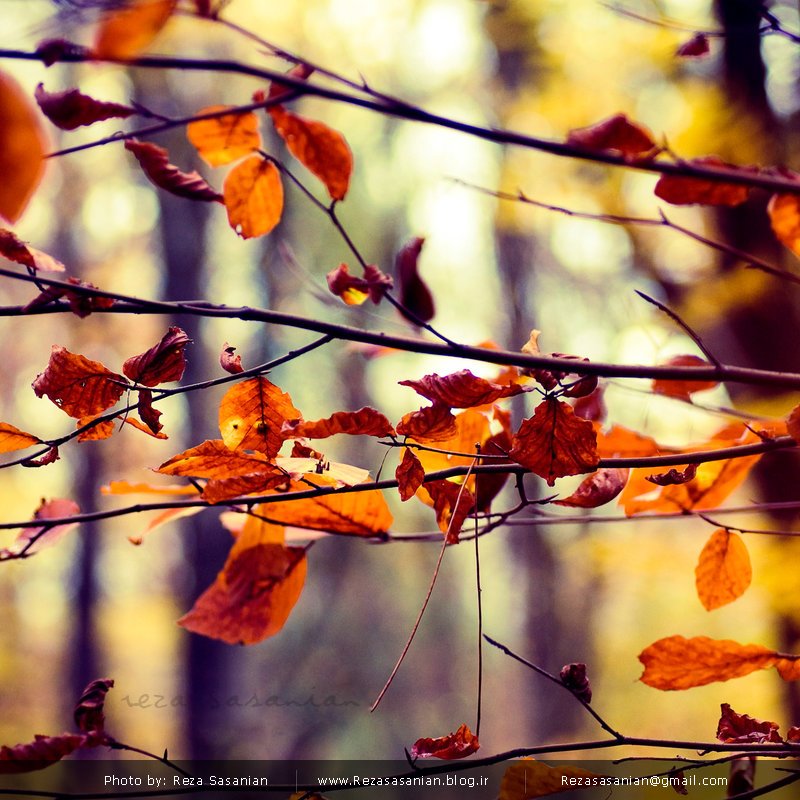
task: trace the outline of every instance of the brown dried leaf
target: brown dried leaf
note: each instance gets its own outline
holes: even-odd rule
[[[259,156],[251,156],[233,168],[228,174],[223,185],[223,198],[230,226],[244,239],[258,237],[269,233],[280,221],[283,210],[283,189],[278,170],[273,163]]]
[[[449,544],[457,544],[459,540],[459,535],[465,521],[475,507],[475,498],[467,487],[449,480],[438,480],[424,483],[420,489],[430,497],[436,514],[437,522],[441,531],[445,533]]]
[[[230,374],[238,374],[244,371],[241,360],[241,355],[234,355],[236,348],[225,341],[220,356],[220,365],[222,369]]]
[[[225,477],[209,480],[202,492],[203,499],[211,503],[223,502],[238,497],[250,494],[263,494],[269,491],[277,490],[286,491],[291,483],[291,478],[285,471],[266,463],[260,471],[238,476]]]
[[[569,497],[553,501],[554,504],[568,507],[583,508],[596,508],[609,502],[619,495],[628,480],[629,472],[628,468],[610,468],[599,470],[587,477]]]
[[[466,408],[491,404],[502,398],[514,396],[525,391],[521,385],[514,383],[500,385],[476,376],[468,368],[448,375],[429,374],[418,380],[408,380],[398,381],[399,385],[408,386],[433,403],[456,408]]]
[[[551,487],[557,478],[596,470],[598,460],[596,435],[592,423],[576,416],[568,404],[549,397],[535,409],[533,418],[524,420],[513,440],[513,447],[509,454],[511,458],[547,481]]]
[[[301,414],[293,405],[290,397],[264,377],[256,377],[236,384],[224,395],[219,408],[219,427],[226,446],[232,450],[255,450],[265,453],[268,458],[276,457],[286,437],[283,432],[284,422],[301,418]]]
[[[65,268],[61,262],[44,252],[29,246],[17,237],[12,231],[0,228],[0,255],[11,261],[18,263],[32,270],[64,272]]]
[[[360,305],[369,297],[374,304],[378,304],[387,290],[392,288],[393,284],[392,278],[373,265],[366,265],[362,279],[350,275],[348,265],[343,263],[327,274],[326,279],[330,291],[348,305]]]
[[[630,121],[624,114],[620,113],[593,125],[570,131],[565,142],[569,145],[597,151],[615,151],[627,157],[640,156],[655,149],[656,145],[652,135],[645,127]]]
[[[97,441],[110,438],[115,433],[115,421],[110,419],[97,422],[87,429],[80,432],[77,438],[79,442],[90,441]],[[80,429],[97,419],[97,417],[86,417],[78,420],[76,428]]]
[[[30,458],[20,463],[22,467],[36,468],[54,463],[56,461],[60,459],[58,446],[53,446],[44,454],[37,458]]]
[[[213,167],[221,166],[237,160],[259,149],[262,143],[259,128],[258,118],[254,112],[238,113],[233,112],[216,117],[191,122],[187,127],[187,137],[203,160]],[[217,105],[202,109],[198,115],[227,111],[230,107]]]
[[[85,688],[74,709],[74,719],[78,729],[83,733],[96,734],[102,734],[104,730],[105,719],[104,714],[104,708],[105,698],[108,692],[114,685],[114,679],[96,679]]]
[[[704,205],[733,207],[743,203],[749,198],[750,186],[698,178],[668,175],[661,175],[655,187],[654,194],[667,202],[677,205]],[[715,155],[686,161],[690,166],[723,168],[745,174],[752,174],[758,170],[754,167],[744,167],[728,164]]]
[[[647,475],[643,478],[649,482],[659,486],[681,485],[687,483],[695,478],[698,466],[697,464],[690,464],[681,470],[673,468],[664,473]]]
[[[434,738],[419,738],[410,749],[410,755],[412,759],[427,758],[433,757],[445,760],[454,760],[464,758],[476,752],[480,746],[478,739],[470,730],[467,724],[462,724],[456,731],[445,736]]]
[[[707,55],[710,51],[708,39],[705,34],[699,32],[694,34],[691,38],[682,44],[676,51],[676,56],[687,58],[701,58]]]
[[[418,458],[410,448],[405,448],[403,457],[395,472],[395,476],[398,482],[398,487],[401,501],[405,502],[412,497],[423,483],[425,475],[425,470]]]
[[[314,421],[293,420],[285,422],[282,429],[283,438],[297,438],[320,439],[327,438],[336,434],[363,435],[379,437],[394,436],[395,432],[393,427],[387,418],[375,409],[370,407],[366,407],[353,412],[336,412],[326,419]]]
[[[47,368],[33,382],[33,389],[38,397],[46,396],[69,415],[77,419],[94,416],[109,408],[118,401],[128,384],[123,376],[112,372],[99,362],[92,361],[79,354],[74,354],[62,347],[54,344]]]
[[[207,478],[211,479],[241,476],[269,470],[270,466],[266,458],[260,453],[235,452],[227,447],[222,440],[208,440],[173,457],[161,465],[156,471],[166,475]]]
[[[716,734],[718,740],[725,743],[741,743],[745,744],[770,742],[782,744],[784,740],[778,733],[779,727],[777,723],[755,719],[745,714],[737,714],[728,703],[721,703],[721,715]]]
[[[63,130],[71,130],[111,118],[123,119],[137,113],[133,107],[111,102],[99,101],[82,93],[77,88],[51,94],[45,90],[43,84],[39,83],[34,94],[35,99],[41,110],[54,125]]]
[[[438,404],[434,404],[403,416],[396,429],[399,435],[407,436],[422,443],[441,442],[451,439],[456,433],[456,417],[452,414],[449,406]]]
[[[186,363],[184,348],[191,340],[181,328],[172,326],[158,343],[142,354],[127,359],[123,365],[123,371],[126,376],[136,383],[144,386],[153,387],[161,383],[177,381],[182,377]]]
[[[65,733],[59,736],[48,736],[36,735],[33,742],[16,745],[12,747],[4,746],[0,747],[0,774],[15,774],[43,769],[69,755],[84,746],[86,739],[86,735]]]
[[[152,143],[140,141],[136,139],[127,139],[124,147],[134,155],[146,176],[154,185],[177,196],[192,200],[222,203],[223,198],[196,170],[188,173],[182,171],[169,161],[169,155],[167,150]]]
[[[178,0],[132,0],[128,4],[107,13],[101,22],[95,37],[93,52],[99,58],[124,59],[135,57],[151,43],[166,24],[176,7]]]
[[[427,285],[419,275],[418,262],[425,239],[417,236],[404,245],[397,254],[395,262],[395,273],[397,277],[400,289],[400,302],[403,308],[408,309],[416,319],[409,320],[415,324],[418,319],[421,323],[428,322],[435,316],[435,304],[431,293]]]
[[[353,167],[353,158],[352,153],[343,135],[318,121],[311,120],[289,111],[278,105],[268,109],[276,131],[285,142],[290,152],[313,174],[322,181],[332,199],[338,201],[343,200],[347,192]]]
[[[737,534],[721,528],[713,532],[701,551],[695,571],[697,593],[704,607],[709,611],[730,603],[742,595],[749,586],[752,578],[752,569],[748,551],[741,537]]]
[[[592,697],[592,691],[587,673],[587,667],[585,663],[576,662],[564,665],[561,669],[559,674],[562,684],[585,703],[591,703]]]
[[[4,72],[0,72],[0,177],[0,216],[13,223],[21,216],[40,180],[44,170],[44,156],[47,144],[40,122],[40,116],[16,81]]]

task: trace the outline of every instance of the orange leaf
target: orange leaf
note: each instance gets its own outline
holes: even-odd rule
[[[260,453],[235,452],[229,449],[222,440],[208,440],[199,445],[173,457],[161,465],[156,471],[165,475],[211,478],[226,478],[250,474],[270,469],[267,459]]]
[[[128,540],[133,544],[137,546],[141,545],[144,540],[144,536],[161,527],[173,521],[195,515],[201,512],[203,508],[199,506],[195,507],[179,508],[169,508],[159,512],[151,518],[144,529],[141,534],[128,536]]]
[[[426,493],[430,497],[436,514],[437,522],[441,531],[446,534],[448,543],[456,545],[459,541],[459,534],[467,517],[474,510],[475,498],[467,487],[449,480],[437,480],[426,483],[421,486],[420,491]]]
[[[342,134],[317,121],[311,120],[286,110],[281,106],[272,106],[269,112],[276,130],[286,143],[289,150],[307,169],[324,183],[329,194],[333,200],[343,200],[347,192],[353,167],[353,158],[351,150]]]
[[[296,420],[285,422],[283,426],[283,437],[293,438],[323,439],[339,433],[353,435],[365,435],[378,437],[393,436],[395,432],[393,427],[387,418],[381,413],[370,407],[365,407],[354,412],[336,412],[326,419],[311,421]]]
[[[49,255],[26,244],[22,241],[10,230],[0,229],[0,255],[13,262],[21,264],[33,270],[62,272],[66,269],[62,263]]]
[[[280,221],[283,210],[283,189],[278,171],[273,163],[259,156],[252,156],[236,166],[229,172],[223,185],[223,197],[230,226],[244,239],[262,236],[270,232]]]
[[[403,308],[408,309],[416,319],[411,318],[411,322],[428,322],[435,316],[435,304],[430,290],[419,274],[418,262],[425,239],[421,237],[415,237],[403,246],[398,253],[395,260],[395,271],[400,287],[400,302]]]
[[[524,421],[514,438],[510,457],[547,481],[551,487],[559,477],[593,471],[597,466],[598,461],[596,435],[592,423],[576,416],[570,405],[552,398],[548,398],[535,409],[533,417]]]
[[[111,481],[108,485],[102,486],[100,490],[102,494],[111,495],[143,494],[170,495],[193,495],[198,494],[198,490],[194,486],[182,484],[178,485],[157,485],[140,482],[138,483],[133,483],[126,481]]]
[[[154,185],[180,197],[193,200],[222,202],[222,195],[212,187],[195,171],[188,173],[182,171],[170,162],[167,150],[152,143],[130,139],[125,142],[125,148],[134,155],[146,176]]]
[[[565,499],[552,501],[557,505],[580,508],[596,508],[613,500],[623,489],[628,479],[629,469],[610,468],[612,469],[601,469],[584,479],[575,492]]]
[[[779,241],[796,255],[800,255],[800,197],[795,194],[776,194],[770,200],[767,208],[772,229]]]
[[[499,399],[514,396],[524,391],[523,387],[515,383],[500,385],[476,376],[468,368],[442,377],[436,374],[425,375],[421,380],[408,380],[398,381],[399,385],[407,386],[435,404],[445,405],[454,408],[465,408],[490,404]]]
[[[741,537],[735,533],[720,528],[713,533],[701,551],[695,571],[697,593],[704,607],[709,611],[731,602],[741,596],[750,585],[752,572],[748,551]]]
[[[142,354],[127,359],[123,365],[123,373],[134,382],[145,386],[152,387],[162,383],[180,380],[185,369],[186,361],[183,351],[186,345],[192,341],[180,327],[171,327],[158,343]]]
[[[115,433],[115,424],[114,420],[104,420],[81,432],[77,437],[79,442],[88,441],[97,441],[109,438]],[[81,428],[91,422],[96,417],[86,417],[78,420],[76,427]]]
[[[751,189],[747,186],[698,178],[668,175],[661,175],[655,187],[654,194],[667,202],[677,205],[693,205],[693,204],[731,207],[740,205],[748,199]],[[713,167],[724,168],[746,174],[757,172],[757,168],[732,165],[725,162],[716,155],[688,160],[687,164],[700,167]]]
[[[151,437],[160,440],[168,440],[168,435],[160,431],[154,433],[153,429],[144,423],[137,419],[132,417],[126,417],[124,423],[133,427]],[[157,413],[160,415],[160,412],[154,412]]]
[[[652,391],[659,394],[686,400],[691,400],[691,394],[716,387],[719,382],[712,380],[697,381],[664,379],[659,378],[652,381]],[[711,367],[709,363],[694,355],[679,355],[669,359],[664,366],[693,367]]]
[[[591,126],[570,131],[566,139],[567,144],[593,150],[605,151],[609,150],[618,152],[627,157],[639,156],[650,151],[656,147],[652,134],[644,127],[630,121],[625,115],[620,113]]]
[[[22,554],[30,555],[54,544],[67,533],[76,527],[78,522],[47,526],[22,528],[10,548],[3,549],[0,553],[5,556]],[[79,514],[80,510],[76,503],[68,499],[56,499],[48,501],[42,500],[32,519],[44,521],[65,518]]]
[[[439,404],[435,404],[403,416],[396,429],[398,434],[410,437],[419,442],[442,442],[450,439],[456,435],[456,419],[452,414],[449,406]]]
[[[95,37],[94,54],[100,58],[125,59],[134,57],[147,47],[166,24],[177,4],[177,0],[134,0],[126,5],[105,15],[102,20]]]
[[[39,83],[34,94],[35,99],[41,110],[54,125],[63,130],[71,130],[111,118],[126,118],[137,113],[134,108],[116,103],[99,101],[75,89],[54,93],[50,93],[45,90],[43,84]]]
[[[0,71],[0,176],[0,216],[13,223],[20,217],[43,174],[46,140],[41,128],[39,115],[15,80]]]
[[[301,418],[301,414],[293,405],[290,397],[264,377],[255,377],[236,384],[224,395],[219,407],[219,427],[226,446],[232,450],[255,450],[265,453],[268,458],[276,456],[283,442],[287,438],[282,431],[285,422]]]
[[[470,730],[466,724],[462,724],[456,732],[437,738],[419,738],[410,749],[410,754],[412,759],[433,757],[446,760],[452,760],[464,758],[476,752],[480,746],[478,739]]]
[[[398,482],[398,487],[401,501],[405,501],[411,498],[422,484],[425,476],[425,471],[421,463],[418,458],[410,448],[405,448],[403,457],[395,472],[395,476]]]
[[[704,636],[687,639],[677,635],[658,640],[640,653],[639,658],[645,668],[640,680],[647,685],[660,690],[682,690],[745,676],[757,670],[776,666],[784,680],[795,680],[800,678],[796,667],[797,661],[760,645],[743,645],[731,640],[715,640]]]
[[[737,714],[728,703],[721,703],[721,715],[716,734],[717,739],[726,743],[784,743],[778,732],[780,726],[774,722],[758,720],[745,714]]]
[[[178,624],[190,631],[231,644],[254,644],[280,631],[288,618],[302,591],[306,576],[307,562],[304,548],[288,547],[279,544],[263,543],[232,553],[215,581],[198,599],[191,610],[179,620]]]
[[[601,458],[624,457],[639,457],[672,452],[670,448],[661,448],[654,439],[619,425],[613,425],[607,433],[597,429],[597,441],[598,453]]]
[[[8,423],[0,423],[0,453],[4,453],[24,449],[41,442],[41,439],[31,434],[25,432]]]
[[[280,488],[288,488],[290,484],[290,477],[282,470],[270,464],[264,464],[262,470],[239,476],[225,477],[210,480],[204,488],[202,494],[203,499],[211,503],[216,503],[250,494],[262,494]]]
[[[112,372],[99,362],[92,361],[79,354],[73,354],[64,347],[53,345],[47,369],[33,381],[33,389],[38,397],[46,396],[69,415],[78,419],[95,416],[115,404],[124,392],[127,385],[126,379],[121,375]]]
[[[258,119],[254,112],[224,114],[213,118],[194,121],[187,126],[187,137],[203,160],[213,167],[224,165],[232,162],[259,149],[261,144]],[[202,109],[198,115],[224,111],[229,107],[216,105]]]
[[[598,785],[597,780],[605,776],[572,766],[551,766],[531,759],[525,758],[507,768],[501,781],[498,800],[528,800],[553,794]]]

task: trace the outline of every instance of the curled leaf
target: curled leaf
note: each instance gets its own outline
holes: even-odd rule
[[[570,131],[566,139],[567,144],[597,151],[615,151],[627,157],[640,156],[655,149],[656,145],[652,135],[645,127],[630,121],[624,114],[620,113],[591,126]]]
[[[93,681],[85,688],[74,709],[74,719],[79,730],[85,733],[98,734],[103,734],[105,721],[104,712],[104,704],[107,693],[114,685],[114,679],[98,679]]]
[[[243,372],[241,359],[241,355],[235,355],[236,347],[224,342],[220,357],[220,365],[222,369],[230,374],[237,374]]]
[[[46,92],[42,83],[39,83],[34,94],[35,99],[41,110],[54,125],[63,130],[71,130],[111,118],[124,119],[138,112],[132,107],[112,102],[99,101],[82,93],[77,88],[55,93]]]
[[[410,754],[412,759],[432,757],[447,760],[454,760],[466,757],[476,752],[480,746],[478,739],[470,730],[466,724],[462,724],[456,731],[445,736],[434,738],[419,738],[410,749]]]
[[[364,269],[364,276],[360,278],[350,275],[348,265],[343,263],[327,274],[326,279],[330,291],[348,305],[360,305],[369,297],[374,304],[378,304],[387,290],[392,288],[393,280],[374,265],[367,265]]]
[[[559,674],[562,684],[585,703],[590,703],[592,698],[592,692],[587,673],[587,668],[585,663],[571,663],[562,667]]]
[[[396,256],[395,265],[395,271],[400,287],[400,302],[403,308],[407,309],[413,316],[409,318],[412,323],[423,322],[428,322],[435,316],[435,306],[433,297],[427,285],[419,275],[418,262],[425,239],[420,237],[415,237],[402,247]]]
[[[514,396],[524,391],[523,387],[515,383],[500,385],[476,376],[468,368],[445,376],[434,374],[427,375],[418,380],[405,380],[397,382],[401,385],[409,387],[433,403],[456,408],[465,408],[490,404],[502,398]]]
[[[62,272],[66,269],[61,262],[49,255],[28,245],[21,240],[11,231],[0,228],[0,256],[33,270]]]
[[[698,32],[680,46],[676,51],[676,56],[686,58],[701,58],[707,55],[710,51],[708,39],[706,35],[701,32]]]
[[[336,412],[328,418],[314,421],[295,420],[284,422],[282,429],[282,433],[285,438],[323,439],[337,434],[364,435],[379,437],[393,436],[395,432],[393,427],[387,418],[375,409],[370,407],[365,407],[353,412]]]
[[[410,437],[419,442],[440,442],[452,438],[456,433],[456,419],[453,415],[449,406],[440,404],[434,404],[403,416],[396,429],[398,434]]]
[[[123,373],[133,381],[144,386],[153,387],[161,383],[177,381],[182,377],[186,364],[186,360],[183,350],[192,341],[181,328],[172,326],[158,343],[142,354],[127,359],[123,365]]]
[[[658,474],[647,475],[644,479],[649,482],[660,486],[681,485],[687,483],[695,478],[698,466],[697,464],[689,464],[682,470],[674,468],[670,469],[666,472]]]
[[[727,743],[783,743],[783,739],[778,733],[779,725],[775,722],[758,720],[745,714],[737,714],[728,703],[721,703],[721,715],[716,734],[718,740]]]
[[[628,468],[610,468],[598,470],[583,480],[575,492],[566,498],[553,501],[556,505],[579,508],[596,508],[609,502],[619,495],[628,480],[629,472]]]

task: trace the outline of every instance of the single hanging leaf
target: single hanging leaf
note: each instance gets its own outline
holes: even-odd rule
[[[597,151],[615,151],[627,157],[640,156],[655,149],[656,144],[651,133],[645,127],[630,121],[624,114],[620,113],[591,126],[573,130],[568,133],[566,144]]]
[[[266,98],[263,95],[263,90],[259,90],[260,100],[254,95],[254,102],[260,102],[267,98],[271,101],[278,100],[291,94],[297,90],[293,87],[281,84],[278,80],[273,80],[270,85],[269,91]],[[298,80],[305,80],[313,74],[314,68],[302,63],[298,63],[291,67],[285,74],[289,77]]]
[[[442,442],[450,439],[456,435],[456,418],[452,413],[450,407],[442,404],[435,404],[403,416],[396,429],[398,434],[407,436],[421,443]]]
[[[476,752],[480,746],[478,739],[470,730],[466,724],[462,724],[456,731],[445,736],[434,738],[419,738],[410,749],[411,759],[428,758],[432,757],[447,760],[454,760],[464,758]]]
[[[40,117],[16,81],[4,72],[0,72],[0,177],[0,216],[13,223],[19,219],[27,205],[43,174],[46,140],[40,124]]]
[[[270,232],[280,221],[283,210],[283,189],[278,170],[273,163],[259,156],[252,156],[233,168],[225,179],[223,186],[223,197],[230,226],[244,239],[262,236]]]
[[[105,722],[104,711],[105,698],[108,692],[114,685],[114,679],[98,679],[93,681],[85,688],[74,709],[74,718],[77,728],[84,733],[99,735],[103,734]]]
[[[286,547],[280,544],[264,543],[232,553],[215,581],[198,599],[191,610],[179,620],[178,624],[190,631],[231,644],[254,644],[280,632],[302,592],[306,576],[307,562],[304,548]]]
[[[42,83],[39,83],[34,94],[35,99],[41,110],[52,123],[62,130],[71,130],[111,118],[124,119],[137,113],[136,109],[118,103],[99,101],[82,93],[77,89],[54,93],[47,92]]]
[[[397,277],[400,289],[400,304],[411,312],[415,318],[409,321],[416,324],[416,320],[423,322],[428,322],[435,316],[435,304],[430,290],[419,274],[418,267],[419,258],[425,239],[421,237],[415,237],[401,248],[396,257],[395,264],[395,273]]]
[[[689,482],[696,477],[698,464],[689,464],[684,469],[680,470],[676,468],[670,469],[666,472],[658,474],[646,475],[644,479],[649,482],[659,486],[681,485]]]
[[[220,357],[220,365],[222,369],[230,374],[238,374],[244,371],[241,360],[241,355],[235,355],[236,347],[224,342]]]
[[[695,571],[697,592],[702,605],[709,611],[730,603],[742,595],[749,586],[752,578],[752,570],[748,551],[742,539],[738,534],[720,528],[713,533],[701,551]]]
[[[779,241],[796,255],[800,256],[800,196],[793,194],[776,194],[770,199],[767,209],[772,229]]]
[[[629,473],[628,468],[612,468],[608,469],[601,469],[584,479],[577,489],[569,497],[553,501],[554,504],[568,507],[581,508],[596,508],[605,504],[617,497],[624,487],[628,479]]]
[[[716,640],[702,636],[688,639],[677,635],[660,639],[646,648],[638,657],[645,668],[640,680],[647,685],[660,690],[682,690],[744,676],[761,669],[776,667],[783,680],[800,680],[800,671],[795,660],[760,645],[743,645],[731,640]]]
[[[276,131],[285,142],[290,152],[313,174],[323,182],[331,198],[336,201],[342,201],[346,196],[353,167],[353,158],[352,153],[343,135],[320,122],[311,120],[289,111],[278,105],[268,109]]]
[[[355,412],[336,412],[326,419],[311,421],[296,420],[288,421],[283,424],[282,433],[285,438],[325,439],[336,434],[365,435],[379,437],[394,436],[395,432],[393,427],[387,418],[381,413],[370,407],[365,407]]]
[[[293,406],[290,396],[265,378],[257,377],[236,384],[224,395],[219,408],[219,427],[226,446],[232,450],[255,450],[263,453],[270,459],[276,456],[286,438],[283,432],[283,424],[302,417],[301,413]]]
[[[134,155],[148,179],[156,186],[177,196],[193,200],[223,203],[223,196],[212,187],[195,171],[187,173],[170,163],[167,150],[152,143],[130,139],[125,141],[125,148]]]
[[[427,375],[418,380],[408,380],[398,381],[399,385],[407,386],[435,404],[445,405],[454,408],[466,408],[490,404],[500,399],[517,395],[525,391],[521,385],[514,383],[500,385],[476,376],[468,368],[442,377],[436,374]]]
[[[224,114],[213,118],[194,121],[187,126],[187,137],[202,159],[212,167],[222,166],[237,160],[259,149],[262,144],[257,116],[254,112]],[[198,115],[224,111],[229,107],[223,106],[211,106],[201,110]]]
[[[147,48],[166,24],[176,7],[178,0],[132,0],[120,8],[110,11],[104,16],[96,33],[93,54],[99,58],[126,59],[134,57]]]
[[[374,304],[378,304],[387,290],[392,288],[393,284],[392,278],[373,265],[365,265],[362,278],[350,275],[348,265],[343,263],[328,273],[326,277],[329,290],[347,305],[360,305],[369,297]]]
[[[588,704],[592,701],[592,691],[587,672],[587,667],[585,663],[578,662],[564,665],[560,671],[559,676],[563,685],[584,702]]]
[[[588,421],[577,417],[569,405],[553,398],[548,398],[535,409],[533,418],[524,420],[513,440],[513,447],[509,454],[511,458],[547,481],[551,487],[559,477],[593,471],[597,466],[598,461],[596,435],[593,425]]]
[[[682,44],[676,51],[676,56],[686,58],[701,58],[707,55],[710,51],[708,39],[706,35],[702,33],[696,33],[687,41]]]
[[[8,423],[4,423],[0,422],[0,453],[5,453],[28,448],[41,442],[40,438],[23,431]]]
[[[697,178],[669,175],[661,175],[654,189],[656,196],[674,205],[703,205],[733,207],[740,205],[748,199],[750,192],[749,186]],[[701,167],[722,168],[751,175],[759,170],[754,167],[742,167],[729,164],[714,155],[690,160],[686,164]]]
[[[173,457],[161,465],[155,472],[165,475],[219,479],[272,471],[273,467],[261,453],[234,452],[222,440],[208,440]]]
[[[778,733],[779,725],[773,722],[758,720],[745,714],[737,714],[728,703],[721,703],[721,715],[716,734],[718,740],[725,743],[741,743],[746,744],[767,742],[781,744],[785,741]]]
[[[52,446],[46,453],[37,458],[30,458],[21,462],[21,466],[28,468],[37,468],[51,464],[60,459],[58,446]]]
[[[139,399],[137,412],[148,433],[158,438],[163,426],[160,420],[162,412],[154,408],[152,404],[152,391],[143,389],[139,391]],[[131,418],[127,418],[126,422],[135,422]]]
[[[157,344],[144,353],[127,359],[123,365],[123,373],[134,382],[145,386],[152,387],[162,383],[181,380],[185,367],[186,359],[183,350],[192,341],[181,328],[172,326]]]
[[[0,228],[0,255],[11,261],[18,263],[32,270],[62,272],[66,269],[61,262],[45,253],[30,246],[22,241],[10,230]]]
[[[78,522],[47,526],[46,524],[39,527],[22,528],[11,547],[0,550],[0,557],[16,556],[20,554],[31,555],[54,544],[67,533],[78,526]],[[43,500],[33,517],[34,520],[62,519],[79,514],[80,510],[77,504],[68,499],[55,499],[48,501]]]
[[[448,544],[459,544],[459,534],[468,516],[475,510],[475,499],[469,488],[450,480],[438,480],[425,483],[420,487],[420,491],[428,496],[435,511],[438,525],[440,529],[446,535]]]
[[[423,483],[425,475],[425,470],[418,458],[410,448],[405,448],[403,457],[395,472],[395,476],[398,482],[398,487],[401,501],[405,502],[412,497]]]
[[[652,391],[659,394],[690,401],[693,393],[717,387],[718,382],[713,380],[702,380],[698,381],[665,379],[658,378],[652,381]],[[681,355],[670,358],[663,366],[691,367],[711,367],[709,363],[694,355]]]
[[[550,766],[532,759],[525,758],[507,768],[501,782],[498,800],[531,800],[553,794],[572,791],[578,789],[599,786],[598,781],[605,776],[578,767],[568,766]]]
[[[33,389],[38,397],[46,395],[67,414],[77,419],[94,416],[109,408],[117,402],[128,385],[127,380],[121,375],[112,372],[99,362],[92,361],[79,354],[74,354],[62,347],[54,344],[47,368],[33,381]]]

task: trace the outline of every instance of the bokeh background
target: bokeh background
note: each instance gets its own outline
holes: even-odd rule
[[[440,547],[430,543],[378,545],[331,536],[312,547],[306,588],[283,632],[257,646],[236,649],[189,634],[175,624],[223,563],[231,538],[213,510],[130,543],[149,523],[142,514],[87,526],[29,561],[4,564],[0,573],[0,743],[11,744],[69,728],[71,707],[89,679],[110,675],[117,683],[108,700],[108,728],[118,739],[177,758],[396,758],[419,736],[441,735],[476,717],[477,634],[474,551],[470,545],[448,549],[431,606],[398,677],[376,714],[368,710],[403,646],[424,595]],[[637,288],[667,302],[698,330],[723,362],[800,370],[795,290],[668,230],[605,225],[499,200],[457,182],[516,192],[573,210],[655,216],[654,176],[564,160],[307,97],[296,108],[344,132],[355,154],[355,174],[340,218],[369,261],[390,272],[396,250],[413,235],[427,238],[420,266],[437,302],[436,326],[455,340],[519,348],[538,327],[543,349],[610,361],[653,363],[696,349],[685,335],[633,292]],[[282,3],[234,0],[224,11],[231,20],[322,65],[451,117],[554,139],[620,111],[646,125],[683,157],[715,154],[737,163],[796,163],[799,47],[781,35],[758,36],[757,2],[637,1],[627,6],[645,17],[725,32],[703,60],[675,58],[690,31],[636,20],[597,0],[288,0]],[[682,693],[660,693],[639,683],[638,652],[660,637],[678,633],[751,641],[795,651],[798,635],[796,548],[791,540],[750,536],[754,586],[732,605],[707,614],[694,594],[694,563],[711,528],[700,520],[623,520],[609,507],[607,524],[515,525],[481,540],[485,631],[551,672],[574,660],[588,663],[597,708],[616,728],[632,735],[713,740],[720,704],[788,726],[800,723],[799,699],[771,671]],[[151,187],[120,143],[53,159],[16,233],[67,263],[70,273],[109,290],[147,296],[255,305],[390,332],[411,333],[389,307],[347,308],[326,292],[325,273],[351,258],[327,219],[290,187],[283,222],[265,239],[243,242],[228,228],[223,209],[179,200]],[[44,437],[62,435],[72,423],[29,388],[56,343],[116,368],[179,323],[193,337],[187,381],[216,377],[221,343],[233,342],[249,367],[314,338],[301,331],[223,320],[51,315],[0,319],[0,418]],[[159,442],[127,429],[104,442],[68,445],[52,467],[0,471],[0,520],[28,519],[43,497],[73,497],[85,511],[114,505],[99,489],[113,479],[150,480],[149,467],[217,433],[219,389],[162,404],[169,441]],[[461,368],[460,362],[398,353],[376,357],[336,343],[270,374],[310,420],[370,403],[395,418],[417,406],[414,394],[396,380]],[[260,82],[228,75],[127,70],[99,65],[54,66],[4,60],[3,64],[31,93],[40,80],[50,92],[74,86],[97,98],[142,104],[170,116],[187,115],[213,103],[246,103]],[[481,737],[485,753],[522,745],[598,737],[595,724],[567,695],[487,647]],[[718,406],[778,417],[797,404],[796,396],[719,388],[697,398],[706,411],[648,393],[646,382],[609,381],[606,393],[609,418],[676,446],[703,440],[726,422]],[[90,42],[93,10],[35,0],[3,0],[3,46],[24,49],[51,35]],[[763,193],[738,210],[669,209],[673,220],[779,264],[786,261],[769,232]],[[283,68],[252,42],[208,21],[176,17],[150,51],[230,59]],[[796,457],[775,455],[729,503],[795,498]],[[377,472],[385,453],[378,444],[359,440],[330,443],[327,455]],[[393,501],[396,532],[430,532],[436,525],[427,507]],[[182,130],[155,138],[183,168],[198,165]],[[111,134],[117,122],[51,137],[53,150]],[[29,286],[3,281],[3,304],[27,303]],[[741,517],[750,526],[792,527],[793,518]],[[797,7],[776,1],[770,9],[796,29]],[[531,412],[530,400],[513,405],[517,422]],[[217,186],[225,170],[200,169]],[[287,155],[273,136],[269,152]]]

